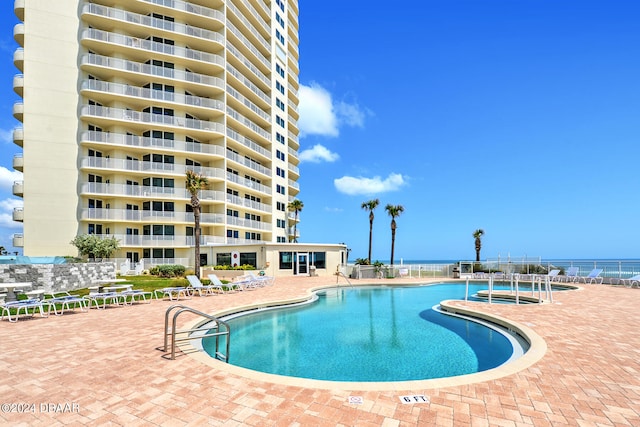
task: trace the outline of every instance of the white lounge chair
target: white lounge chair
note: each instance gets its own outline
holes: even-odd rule
[[[121,291],[119,294],[123,296],[123,300],[126,305],[133,305],[134,302],[139,302],[150,303],[153,297],[153,293],[150,291],[145,291],[141,289],[131,289],[129,290]]]
[[[85,298],[87,299],[89,308],[91,308],[92,304],[98,309],[106,309],[107,304],[112,305],[120,306],[121,301],[124,306],[125,301],[123,296],[117,292],[90,292]]]
[[[49,304],[49,313],[52,307],[55,315],[63,315],[65,310],[74,310],[79,306],[81,312],[88,312],[88,306],[89,300],[77,295],[72,295],[68,292],[52,292],[50,293],[44,293],[44,301]],[[58,313],[56,305],[60,305],[62,310]]]
[[[275,279],[273,276],[257,276],[252,272],[248,272],[248,277],[252,280],[257,283],[258,286],[261,286],[272,285]]]
[[[187,280],[189,281],[190,287],[187,288],[193,296],[196,292],[200,296],[215,295],[218,291],[215,286],[207,285],[202,284],[198,277],[194,275],[188,275]]]
[[[595,268],[586,276],[579,277],[581,281],[586,284],[587,282],[591,284],[593,283],[602,284],[603,282],[603,278],[599,276],[603,271],[603,269],[599,269]]]
[[[190,299],[191,295],[187,287],[167,287],[166,288],[158,289],[154,290],[154,294],[156,299],[160,299],[159,295],[162,295],[163,300],[166,296],[170,300],[179,300],[181,297],[185,299]]]
[[[21,309],[24,315],[29,315],[28,309],[32,309],[31,316],[35,315],[37,309],[42,317],[48,317],[48,311],[45,316],[44,310],[44,306],[49,304],[35,298],[27,299],[6,302],[2,301],[0,304],[0,311],[1,309],[0,319],[4,319],[5,314],[8,318],[9,322],[17,322],[19,318]],[[16,310],[13,318],[11,314],[11,310]]]
[[[632,288],[633,286],[640,288],[640,274],[638,274],[626,279],[620,279],[620,284],[622,284],[626,287]]]
[[[550,281],[553,281],[558,279],[559,274],[561,270],[559,269],[554,269],[550,271],[549,272],[547,276],[548,276]]]
[[[241,291],[242,289],[241,285],[231,282],[225,285],[221,281],[216,274],[209,274],[208,277],[211,283],[210,287],[211,286],[215,287],[220,292],[225,293],[223,292]]]
[[[560,282],[576,282],[578,279],[579,268],[577,267],[569,267],[567,270],[566,274],[563,276],[557,276],[557,277]]]

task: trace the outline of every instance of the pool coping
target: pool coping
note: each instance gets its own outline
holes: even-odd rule
[[[516,332],[529,343],[530,347],[522,356],[513,361],[492,369],[476,373],[435,379],[381,382],[351,382],[322,380],[283,376],[255,371],[230,364],[212,357],[189,341],[176,343],[176,348],[194,360],[210,367],[245,378],[283,385],[332,390],[375,391],[394,391],[418,389],[431,389],[464,385],[494,380],[517,373],[531,366],[543,358],[547,350],[547,345],[543,338],[527,326],[500,316],[479,311],[473,308],[460,306],[463,300],[445,300],[440,303],[442,309],[452,313],[461,314],[491,322]],[[306,296],[245,305],[217,311],[210,315],[221,317],[252,310],[282,306],[309,301],[313,297],[315,292],[336,287],[336,285],[324,285],[310,288]],[[416,286],[410,283],[404,284],[382,285],[371,283],[361,283],[350,287],[385,286],[391,287]],[[210,321],[199,319],[185,323],[185,329],[191,329]],[[425,282],[425,284],[442,283],[440,280]]]

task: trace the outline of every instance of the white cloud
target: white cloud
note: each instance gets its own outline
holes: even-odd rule
[[[344,177],[334,180],[334,185],[339,192],[349,195],[357,195],[361,194],[368,195],[396,191],[406,184],[405,178],[400,174],[391,173],[385,180],[378,176],[372,178],[344,176]]]
[[[14,182],[22,180],[23,176],[21,172],[17,171],[12,171],[4,167],[0,166],[0,189],[11,189]]]
[[[13,143],[13,130],[0,129],[0,142],[5,143]]]
[[[334,103],[331,93],[317,83],[313,82],[308,86],[300,85],[299,94],[300,101],[299,106],[300,118],[298,123],[302,137],[309,135],[318,135],[332,137],[337,137],[339,134],[339,128],[343,125],[355,127],[363,127],[366,114],[361,109],[357,103],[350,103],[342,101]]]
[[[324,211],[332,213],[338,213],[343,212],[343,209],[341,208],[333,207],[324,207]]]
[[[13,212],[14,208],[23,206],[22,200],[16,199],[6,199],[0,201],[0,227],[13,228],[22,228],[22,224],[17,222],[13,222]]]
[[[318,144],[313,147],[309,149],[304,150],[300,152],[299,157],[300,161],[305,162],[303,161],[315,163],[326,162],[333,162],[339,159],[339,155],[330,151],[325,147]]]

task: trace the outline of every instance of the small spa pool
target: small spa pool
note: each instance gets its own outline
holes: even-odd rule
[[[455,376],[479,372],[495,368],[520,356],[527,350],[527,343],[521,338],[495,325],[440,313],[437,308],[441,301],[449,299],[464,299],[465,285],[444,283],[430,286],[333,288],[317,292],[317,298],[309,303],[247,313],[226,318],[231,330],[229,363],[252,370],[285,376],[334,381],[361,382],[381,382],[429,379]],[[202,341],[203,349],[210,355],[215,354],[215,340],[205,337]],[[470,296],[487,287],[487,283],[471,283],[469,288]]]

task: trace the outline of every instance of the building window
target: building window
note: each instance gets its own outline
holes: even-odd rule
[[[293,253],[291,252],[279,252],[279,269],[282,270],[289,270],[293,269]]]
[[[282,127],[285,127],[285,120],[281,117],[277,115],[276,116],[276,123]]]
[[[285,74],[284,68],[277,63],[276,64],[276,71],[280,76],[284,78]]]
[[[325,269],[326,267],[326,253],[324,252],[313,252],[311,255],[311,259],[312,265],[313,265],[317,268],[321,269]]]

